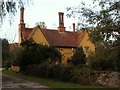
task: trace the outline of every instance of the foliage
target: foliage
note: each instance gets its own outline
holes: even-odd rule
[[[99,86],[94,86],[88,85],[90,86],[86,85],[82,85],[74,83],[68,82],[64,82],[55,80],[47,79],[39,77],[29,75],[25,75],[22,73],[17,73],[10,70],[4,70],[2,73],[12,76],[19,77],[17,78],[22,78],[32,81],[40,83],[40,84],[48,86],[50,88],[62,88],[60,89],[67,88],[84,88],[85,90],[89,88],[94,88],[94,90],[98,90],[98,88],[102,88],[102,90],[106,90],[107,88],[105,88],[105,89]],[[111,89],[111,90],[115,90],[113,89],[115,88]],[[109,90],[109,87],[108,89]]]
[[[46,29],[47,27],[44,21],[42,22],[37,22],[36,25],[43,29]]]
[[[0,53],[2,53],[2,40],[0,38]],[[2,66],[2,54],[0,54],[0,66]]]
[[[71,79],[73,75],[73,73],[72,73],[75,68],[76,67],[70,64],[69,64],[65,66],[64,65],[64,69],[63,74],[61,80],[64,81],[71,81]]]
[[[114,62],[115,71],[120,71],[120,38],[113,43],[112,54],[112,59],[114,60],[113,64]]]
[[[4,39],[2,41],[2,59],[5,60],[9,57],[9,45],[8,40]]]
[[[69,17],[73,17],[72,16],[75,18],[79,18],[78,19],[80,23],[77,25],[80,26],[82,22],[83,26],[81,27],[85,27],[89,29],[90,29],[89,34],[90,38],[91,36],[91,41],[93,41],[94,42],[96,46],[96,50],[95,54],[91,56],[90,60],[92,67],[92,68],[102,70],[111,69],[117,71],[115,70],[119,70],[120,61],[119,57],[120,37],[120,1],[118,0],[93,0],[93,3],[87,7],[86,7],[84,2],[81,3],[81,5],[73,7],[67,7],[67,11],[70,12],[68,11],[72,12],[66,15]],[[99,44],[101,44],[104,46],[102,47],[98,47]],[[117,45],[114,45],[115,44]]]
[[[20,65],[22,70],[24,70],[24,69],[27,65],[34,64],[39,64],[44,62],[51,63],[57,63],[55,62],[61,63],[61,54],[55,47],[44,45],[39,44],[35,43],[33,39],[28,39],[30,40],[27,40],[21,43],[22,49],[20,49],[20,46],[15,52],[14,50],[15,56],[14,54],[15,59],[13,60],[15,60],[13,64],[15,64]]]
[[[9,49],[9,44],[7,39],[3,39],[2,42],[2,63],[3,67],[9,67],[11,65],[10,63],[9,56],[10,58]]]
[[[78,15],[79,22],[80,20],[82,24],[83,22],[81,18],[85,18],[84,19],[85,22],[83,27],[87,27],[87,28],[91,27],[95,32],[92,33],[96,33],[95,37],[93,36],[94,38],[93,39],[96,41],[100,41],[98,40],[99,38],[101,42],[101,38],[103,40],[110,40],[108,39],[112,36],[111,35],[115,38],[117,38],[118,35],[119,33],[120,35],[120,22],[119,24],[120,18],[120,1],[118,0],[94,0],[93,4],[88,7],[86,7],[84,2],[82,2],[82,4],[78,6],[74,7],[69,7],[68,6],[67,11],[71,11],[71,13],[67,15],[71,17],[72,16],[77,17]],[[87,24],[87,25],[85,24],[86,22]],[[96,39],[97,37],[97,40],[95,40]],[[114,33],[115,31],[116,33]],[[117,32],[118,34],[116,34]],[[92,37],[92,35],[90,36]],[[100,39],[99,37],[100,35]]]
[[[62,57],[61,52],[60,54],[60,50],[59,52],[58,49],[53,46],[49,46],[48,53],[49,58],[50,56],[50,63],[57,63],[55,62],[61,63]]]
[[[62,69],[61,65],[57,64],[59,65],[45,63],[41,63],[43,64],[36,64],[28,65],[25,70],[24,72],[27,74],[29,74],[42,77],[44,78],[48,78],[53,79],[51,78],[56,79],[57,79],[61,77],[62,75],[61,71],[62,73]],[[33,72],[34,72],[34,73],[33,74]]]
[[[76,66],[81,64],[85,64],[86,62],[86,56],[84,52],[82,47],[78,47],[75,51],[75,52],[72,58],[71,59],[71,64],[75,65]]]
[[[90,55],[88,61],[89,59],[89,65],[92,69],[97,70],[111,70],[118,71],[120,67],[119,68],[120,63],[119,60],[120,60],[119,57],[118,53],[119,55],[118,50],[120,49],[116,48],[118,49],[114,49],[114,47],[108,45],[107,47],[103,46],[104,45],[99,45],[96,50],[96,52]]]
[[[32,1],[30,0],[1,0],[0,3],[0,25],[3,21],[3,19],[7,16],[5,15],[9,15],[10,24],[11,23],[13,22],[11,21],[13,17],[13,15],[14,17],[17,11],[17,8],[24,7],[25,5],[30,3]]]
[[[12,63],[13,66],[19,66],[20,64],[20,60],[22,60],[22,57],[21,57],[24,49],[21,47],[17,47],[11,52],[10,57],[10,59]]]
[[[48,47],[46,46],[36,44],[35,42],[31,40],[28,40],[23,42],[20,44],[24,47],[24,51],[22,53],[22,57],[21,55],[22,59],[21,57],[22,61],[21,59],[20,61],[21,68],[22,66],[23,68],[28,65],[31,64],[37,64],[41,63],[47,59],[48,57],[46,53],[48,52],[46,51]]]
[[[78,83],[83,84],[88,84],[88,83],[90,84],[91,82],[90,77],[92,77],[91,72],[92,74],[92,70],[89,69],[85,66],[84,65],[78,66],[77,67],[72,65],[65,65],[59,64],[55,64],[41,63],[43,64],[38,64],[28,65],[25,70],[24,73],[30,75],[37,76],[45,78],[53,79],[55,80],[66,81]]]
[[[73,74],[70,80],[73,82],[79,83],[82,84],[90,84],[94,83],[94,80],[93,82],[91,77],[94,77],[91,75],[92,71],[93,70],[89,69],[86,65],[80,65],[78,66],[73,70],[72,74]]]

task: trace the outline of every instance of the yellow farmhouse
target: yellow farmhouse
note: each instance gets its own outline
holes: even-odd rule
[[[19,39],[18,44],[19,44],[23,41],[27,40],[31,38],[37,43],[50,46],[54,46],[61,52],[62,56],[62,63],[65,64],[66,64],[68,59],[72,57],[75,49],[76,48],[80,46],[82,46],[84,51],[86,54],[87,57],[91,51],[92,52],[95,51],[95,47],[93,43],[90,41],[88,33],[86,30],[80,30],[80,32],[76,32],[75,29],[75,25],[73,22],[73,31],[66,31],[66,28],[64,26],[64,13],[60,12],[59,13],[59,26],[56,30],[50,29],[44,29],[39,27],[31,28],[27,28],[25,27],[24,18],[24,8],[21,8],[20,11],[20,22],[18,31],[19,35]]]

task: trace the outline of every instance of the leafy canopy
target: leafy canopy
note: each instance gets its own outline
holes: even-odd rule
[[[118,0],[93,0],[93,3],[87,7],[86,7],[84,2],[81,3],[81,5],[73,7],[67,7],[67,11],[72,13],[68,13],[67,16],[69,17],[73,17],[78,19],[79,21],[78,26],[85,27],[92,29],[91,36],[93,40],[93,41],[97,42],[103,40],[101,41],[109,40],[111,36],[116,40],[118,40],[120,32],[120,1]]]
[[[9,17],[10,24],[11,24],[14,16],[15,16],[18,9],[18,8],[23,7],[27,5],[32,1],[30,0],[0,0],[0,24],[2,24],[5,17],[8,15]]]

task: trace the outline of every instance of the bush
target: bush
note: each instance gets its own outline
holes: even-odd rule
[[[74,69],[72,73],[73,73],[73,76],[71,77],[71,81],[74,82],[82,84],[87,84],[91,83],[91,76],[92,70],[91,70],[87,67],[85,66],[87,65],[82,65],[78,66]]]
[[[64,67],[63,74],[61,80],[64,81],[71,81],[71,79],[73,75],[73,71],[75,68],[75,66],[71,65],[65,65]]]
[[[0,38],[0,40],[2,43],[2,67],[9,68],[11,66],[11,62],[9,58],[10,57],[9,48],[9,44],[7,39],[3,39],[1,40]]]
[[[65,66],[60,64],[54,65],[56,64],[41,63],[43,64],[38,64],[28,65],[25,70],[25,72],[24,70],[25,74],[27,74],[41,77],[46,78],[58,80],[65,81],[73,82],[77,83],[86,84],[91,83],[91,80],[90,80],[92,76],[91,75],[92,71],[85,66],[86,65],[81,65],[76,67],[72,65],[65,65]]]
[[[30,64],[27,66],[25,68],[23,72],[26,74],[37,76],[38,76],[46,78],[47,76],[47,70],[48,64],[47,63],[43,63],[41,64]]]
[[[64,69],[63,65],[59,64],[55,65],[57,64],[51,64],[47,66],[49,67],[48,68],[47,73],[48,71],[47,77],[51,79],[61,80],[61,79],[63,75],[63,69]]]
[[[20,62],[22,59],[22,54],[24,49],[21,47],[17,47],[11,52],[10,57],[11,61],[13,66],[20,66]]]
[[[80,48],[77,48],[72,58],[71,59],[71,64],[75,65],[76,66],[82,64],[86,64],[86,56],[84,52],[82,47],[78,47]]]
[[[114,70],[115,68],[114,67],[114,63],[112,63],[116,60],[112,59],[113,57],[112,50],[108,48],[103,46],[99,46],[96,50],[96,52],[92,54],[88,57],[89,67],[95,70]]]
[[[54,47],[49,46],[51,47],[46,46],[48,45],[43,45],[35,43],[32,39],[29,40],[27,40],[21,43],[21,46],[17,48],[13,51],[13,63],[11,64],[16,65],[20,65],[21,70],[24,70],[26,66],[33,64],[40,64],[45,62],[50,63],[57,62],[57,59],[60,64],[61,62],[61,53]]]
[[[37,64],[29,65],[25,68],[24,73],[27,74],[38,76],[45,78],[53,79],[60,80],[63,73],[63,69],[62,65],[58,64],[59,65],[44,63],[40,64]]]

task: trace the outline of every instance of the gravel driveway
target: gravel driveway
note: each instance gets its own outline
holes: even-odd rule
[[[15,77],[6,75],[3,74],[2,77],[2,88],[47,88],[47,86],[39,85],[41,84],[37,83],[27,80],[20,78]]]

